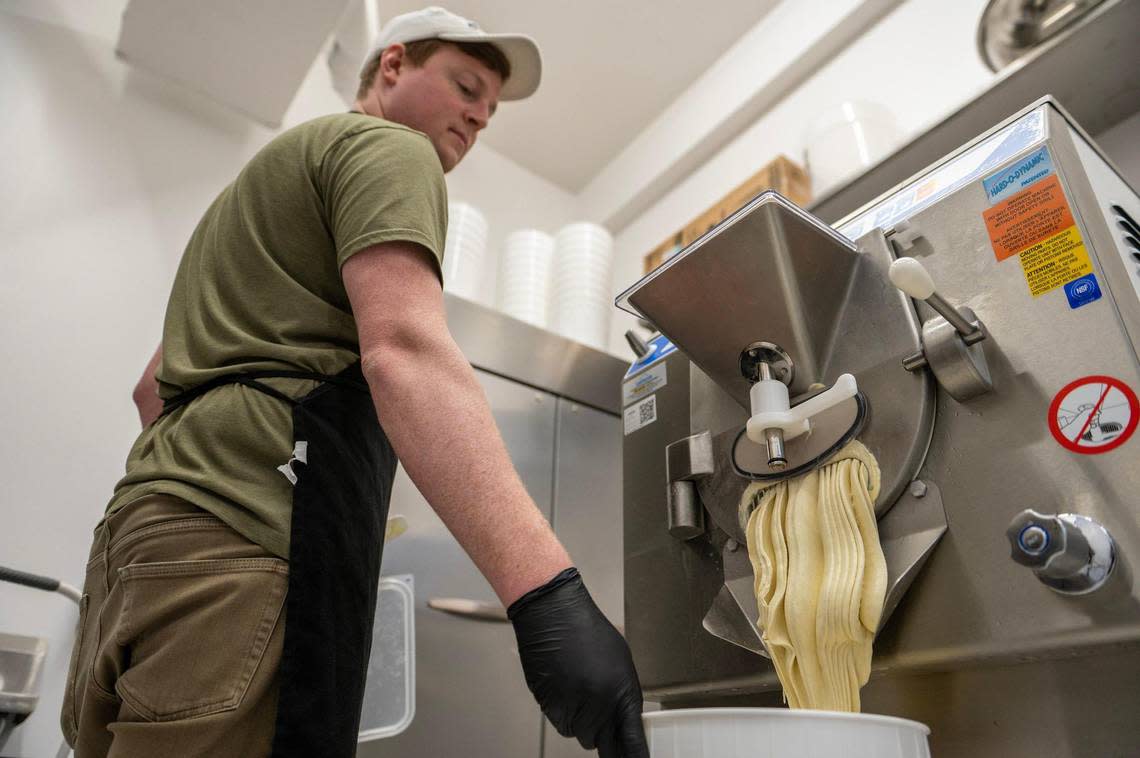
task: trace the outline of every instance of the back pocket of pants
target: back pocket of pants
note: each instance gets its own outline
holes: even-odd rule
[[[85,632],[88,621],[90,598],[89,594],[83,594],[79,604],[79,614],[64,692],[63,703],[61,711],[61,727],[68,744],[74,746],[78,730],[77,710],[79,702],[78,689],[84,686],[85,677],[80,676],[80,672],[90,669],[90,655],[86,654],[83,646],[84,640],[91,636]]]
[[[131,564],[118,571],[124,599],[120,631],[116,642],[124,648],[129,662],[116,687],[120,696],[145,719],[161,721],[198,717],[237,708],[262,660],[282,610],[288,582],[288,562],[277,558],[244,558]]]

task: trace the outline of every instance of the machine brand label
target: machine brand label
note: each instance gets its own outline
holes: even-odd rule
[[[1093,273],[1092,264],[1058,177],[1051,175],[989,208],[983,215],[995,255],[999,262],[1017,254],[1024,273],[1030,294],[1036,297]]]
[[[1054,173],[1054,168],[1048,148],[1043,147],[1000,171],[982,180],[989,202],[993,204],[1026,188],[1030,185]]]
[[[628,435],[652,423],[657,420],[656,407],[656,394],[650,396],[626,408],[623,413],[624,435]]]
[[[1104,376],[1088,376],[1072,382],[1059,391],[1050,405],[1048,422],[1050,430],[1057,442],[1070,451],[1087,455],[1103,453],[1114,449],[1125,443],[1133,434],[1140,419],[1140,408],[1136,395],[1130,387],[1114,377]]]
[[[658,363],[624,382],[622,386],[622,405],[625,407],[651,394],[667,384],[667,363]]]

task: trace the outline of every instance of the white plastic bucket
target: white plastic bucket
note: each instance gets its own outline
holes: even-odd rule
[[[914,721],[881,715],[768,708],[698,708],[645,713],[643,718],[652,758],[931,758],[927,738],[929,727]]]

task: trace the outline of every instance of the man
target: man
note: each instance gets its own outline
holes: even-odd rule
[[[103,521],[96,530],[61,721],[78,758],[93,756],[349,756],[354,754],[387,507],[397,458],[509,609],[528,686],[556,728],[606,758],[648,756],[640,721],[641,693],[627,645],[592,602],[576,570],[514,472],[474,373],[447,332],[439,277],[446,222],[445,173],[461,161],[502,100],[524,99],[539,85],[538,47],[526,36],[486,34],[474,23],[436,7],[392,19],[364,67],[355,111],[306,122],[271,141],[210,206],[185,249],[168,306],[163,341],[134,393],[144,426]]]

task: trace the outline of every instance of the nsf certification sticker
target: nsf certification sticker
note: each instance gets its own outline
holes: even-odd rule
[[[1065,285],[1064,290],[1071,309],[1075,309],[1100,299],[1102,294],[1095,274],[1089,274]]]
[[[1048,422],[1051,433],[1058,443],[1070,451],[1086,455],[1100,454],[1114,449],[1125,443],[1132,436],[1140,419],[1140,407],[1135,392],[1120,380],[1110,376],[1088,376],[1072,382],[1057,393],[1050,406]]]

